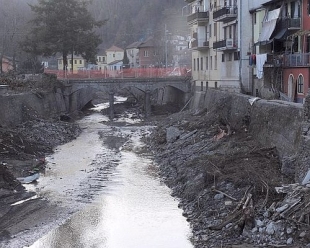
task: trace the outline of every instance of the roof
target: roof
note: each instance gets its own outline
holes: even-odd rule
[[[154,39],[153,37],[149,37],[146,41],[142,42],[138,47],[139,48],[154,47]]]
[[[113,65],[123,61],[124,60],[116,60],[114,61],[109,63],[108,65]]]
[[[142,42],[138,41],[134,42],[126,47],[126,49],[137,48],[139,47]]]
[[[113,46],[106,50],[106,52],[110,51],[119,52],[123,52],[124,50],[114,45]]]

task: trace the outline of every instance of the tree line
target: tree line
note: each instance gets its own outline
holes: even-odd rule
[[[0,42],[0,60],[4,56],[12,57],[14,66],[18,62],[20,71],[24,68],[35,68],[39,66],[39,56],[54,56],[61,53],[66,67],[67,62],[67,55],[79,54],[89,62],[95,63],[95,56],[99,49],[105,50],[113,45],[123,48],[135,41],[142,41],[154,34],[158,37],[163,36],[165,32],[164,27],[179,34],[186,31],[186,25],[181,15],[181,10],[184,2],[177,0],[83,0],[27,0],[23,1],[17,0],[0,0]],[[2,69],[0,64],[0,73]]]

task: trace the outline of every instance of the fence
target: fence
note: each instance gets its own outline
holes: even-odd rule
[[[184,68],[177,67],[175,68],[131,68],[119,70],[76,70],[72,71],[54,70],[45,69],[43,73],[51,74],[55,74],[58,79],[85,79],[90,78],[94,79],[105,78],[156,78],[179,77],[191,76],[191,70],[184,67]]]

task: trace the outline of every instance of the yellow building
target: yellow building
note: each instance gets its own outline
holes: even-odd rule
[[[85,59],[78,55],[74,55],[73,58],[73,71],[81,70],[85,70],[87,68],[87,64]],[[58,60],[58,70],[63,70],[63,59],[64,58],[60,57],[56,60]],[[72,66],[72,61],[71,63],[72,57],[73,56],[69,55],[67,57],[68,64],[67,67],[68,70],[71,70]]]

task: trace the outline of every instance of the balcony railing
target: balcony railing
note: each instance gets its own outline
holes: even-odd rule
[[[233,50],[237,49],[237,44],[235,40],[233,39],[223,39],[225,40],[218,41],[213,43],[213,49],[226,50]]]
[[[273,67],[279,67],[283,65],[283,55],[269,54],[267,54],[267,60],[265,64],[266,65],[270,67],[270,66]]]
[[[195,23],[203,25],[204,24],[208,22],[209,20],[209,13],[208,11],[206,12],[199,12],[193,13],[187,16],[187,21],[189,24],[193,24]]]
[[[297,30],[301,28],[301,23],[300,18],[281,18],[278,24],[276,25],[279,26],[280,28],[293,29],[297,29]]]
[[[196,50],[200,50],[209,49],[209,41],[207,41],[204,39],[199,39],[201,40],[196,40],[192,42],[191,47],[192,49]]]
[[[297,54],[293,54],[283,55],[283,65],[286,67],[310,67],[310,53],[295,53]]]
[[[237,6],[224,6],[226,7],[221,7],[221,8],[213,12],[213,20],[216,22],[227,22],[235,20],[237,17],[237,13],[238,11]]]

